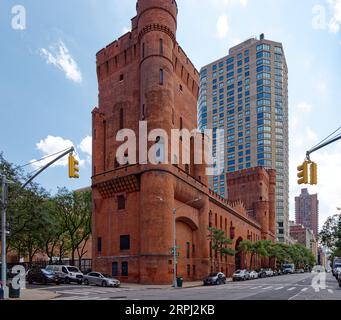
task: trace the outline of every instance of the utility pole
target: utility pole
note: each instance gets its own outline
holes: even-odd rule
[[[6,236],[7,232],[6,227],[7,226],[6,219],[7,196],[7,192],[8,184],[11,182],[7,180],[5,176],[0,176],[1,180],[1,189],[2,193],[1,198],[1,263],[1,272],[2,286],[4,294],[4,299],[8,299],[7,277],[7,271],[6,250]]]
[[[7,180],[4,175],[0,175],[1,183],[1,192],[2,190],[1,199],[1,259],[1,272],[2,286],[4,294],[4,299],[8,299],[7,276],[7,272],[6,249],[7,245],[6,244],[7,226],[6,219],[6,210],[8,202],[8,184],[12,183],[12,181]],[[74,151],[74,147],[71,147],[56,158],[44,166],[23,185],[20,189],[14,196],[13,199],[17,196],[20,190],[22,190],[38,176],[53,164],[68,154],[72,154]],[[73,168],[77,168],[76,169],[78,173],[78,162],[74,161]],[[76,178],[76,174],[71,178]]]

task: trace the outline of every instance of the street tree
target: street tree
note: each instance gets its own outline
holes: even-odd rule
[[[211,252],[215,253],[210,255],[211,263],[211,268],[214,268],[215,272],[219,272],[219,262],[218,255],[220,258],[221,262],[224,257],[230,256],[234,256],[235,255],[235,251],[229,247],[232,243],[233,242],[231,239],[227,238],[224,231],[211,227],[208,228],[209,233],[208,235],[208,239],[210,242],[210,246]]]
[[[66,235],[69,240],[71,257],[71,263],[75,265],[75,255],[78,250],[84,257],[84,248],[82,251],[81,246],[85,247],[85,243],[90,239],[91,229],[91,218],[92,212],[91,203],[91,191],[71,192],[65,189],[60,189],[54,199],[56,206],[56,213],[60,219],[62,228],[65,232]]]

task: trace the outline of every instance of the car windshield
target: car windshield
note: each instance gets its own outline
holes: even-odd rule
[[[68,267],[69,272],[73,272],[78,273],[80,272],[78,268],[74,267]]]
[[[238,270],[234,273],[236,274],[240,274],[241,272],[241,270]]]
[[[217,273],[212,273],[208,276],[211,277],[215,277],[219,274]]]
[[[101,275],[105,278],[111,278],[113,277],[108,274],[103,274]]]
[[[52,275],[53,273],[51,270],[41,269],[42,273],[43,273],[47,275]]]

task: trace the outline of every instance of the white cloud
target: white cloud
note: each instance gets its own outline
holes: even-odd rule
[[[328,3],[332,12],[332,18],[328,24],[330,32],[334,33],[338,33],[340,29],[341,25],[341,0],[327,0]]]
[[[298,109],[303,111],[306,112],[311,112],[312,108],[312,105],[306,102],[302,102],[298,104],[297,107]]]
[[[248,4],[248,0],[213,0],[213,4],[219,7],[226,7],[236,5],[240,5],[245,8]]]
[[[221,39],[225,38],[229,30],[229,26],[228,17],[225,15],[223,15],[218,18],[216,26],[217,30],[216,36]]]
[[[89,155],[90,157],[92,154],[92,137],[90,136],[86,136],[81,142],[79,146],[82,152],[83,152]]]
[[[53,65],[65,73],[66,78],[77,83],[82,83],[82,75],[80,70],[76,62],[70,53],[68,49],[65,44],[61,41],[56,43],[49,46],[49,49],[41,48],[39,51],[42,57],[46,59],[47,64]]]
[[[125,27],[122,29],[122,33],[125,34],[131,31],[131,29],[127,27]]]
[[[81,142],[79,146],[80,150],[87,155],[87,161],[90,165],[91,164],[92,152],[92,137],[90,136],[86,136]]]
[[[73,146],[74,146],[73,142],[69,140],[60,137],[50,136],[50,135],[36,144],[37,150],[40,151],[42,158],[57,153]],[[53,157],[47,158],[39,162],[35,162],[36,160],[31,161],[33,167],[36,169],[44,165],[53,160]],[[68,164],[68,157],[66,156],[60,160],[53,165],[55,167],[60,166],[65,168]],[[78,156],[75,156],[79,162],[80,166],[84,166],[85,162],[84,160],[80,160]],[[58,155],[54,156],[57,157]]]
[[[248,0],[240,0],[240,4],[244,7],[246,7],[248,4]]]

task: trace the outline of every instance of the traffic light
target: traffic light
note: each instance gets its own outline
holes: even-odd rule
[[[309,162],[307,161],[305,161],[302,165],[297,167],[298,172],[297,177],[299,178],[297,182],[298,182],[299,185],[306,184],[308,184],[309,177],[308,176],[308,166]]]
[[[79,177],[79,167],[78,169],[79,163],[71,153],[69,156],[68,166],[69,164],[69,178],[73,178],[78,179]]]
[[[310,165],[310,185],[317,185],[317,164],[313,162]]]

